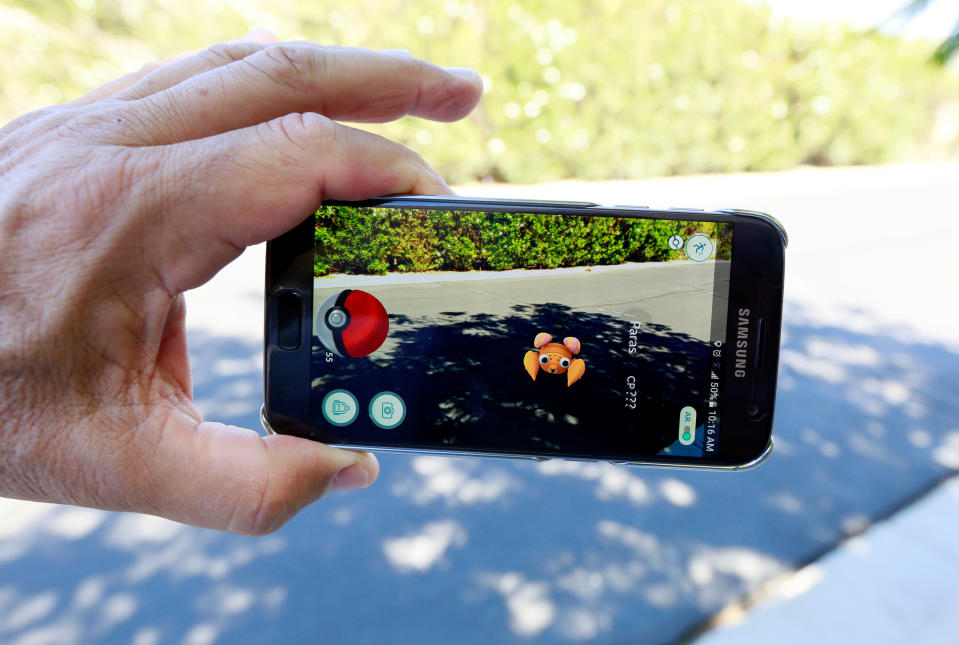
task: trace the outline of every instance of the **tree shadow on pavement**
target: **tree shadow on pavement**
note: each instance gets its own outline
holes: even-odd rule
[[[613,454],[640,458],[655,454],[674,442],[680,408],[704,399],[702,374],[709,368],[709,343],[671,330],[663,324],[644,323],[634,338],[637,352],[629,354],[630,321],[610,315],[573,309],[563,304],[548,303],[536,305],[514,304],[507,315],[450,311],[423,318],[392,314],[390,321],[391,356],[338,360],[334,375],[319,380],[313,396],[314,425],[330,430],[323,439],[336,442],[336,430],[323,420],[320,402],[331,388],[344,388],[358,397],[361,407],[379,391],[401,392],[408,408],[407,421],[393,430],[382,430],[367,423],[373,445],[414,437],[427,445],[472,450],[488,447],[495,451],[552,454],[560,450],[580,455]],[[583,379],[569,387],[564,376],[541,372],[533,382],[521,362],[538,332],[550,332],[559,343],[564,336],[574,336],[581,340],[586,369]],[[637,411],[625,408],[625,376],[634,375],[638,388]],[[326,369],[325,351],[314,338],[313,361],[314,373]]]

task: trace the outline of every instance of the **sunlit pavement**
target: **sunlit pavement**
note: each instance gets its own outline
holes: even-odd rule
[[[695,645],[740,645],[744,643],[776,643],[780,645],[815,643],[851,643],[890,644],[913,643],[953,645],[959,633],[959,520],[959,477],[954,477],[918,501],[862,534],[851,538],[834,551],[798,571],[768,585],[755,602],[727,608],[715,621],[717,627],[697,640]]]
[[[740,474],[624,469],[604,464],[552,461],[539,464],[427,457],[383,457],[381,479],[371,490],[332,496],[307,510],[275,535],[257,540],[190,528],[159,519],[5,500],[0,503],[0,641],[16,643],[166,642],[483,643],[658,643],[690,638],[719,612],[745,620],[701,637],[728,642],[806,641],[835,642],[942,642],[957,632],[944,615],[892,602],[910,596],[955,609],[959,590],[955,484],[938,488],[916,506],[908,503],[959,468],[959,327],[956,323],[959,225],[954,198],[959,166],[943,164],[584,184],[470,187],[460,192],[657,206],[740,207],[773,212],[789,230],[786,314],[774,456],[760,469]],[[261,393],[262,249],[253,249],[188,299],[197,399],[208,418],[255,427]],[[870,526],[905,504],[888,522]],[[747,598],[748,610],[729,610]]]

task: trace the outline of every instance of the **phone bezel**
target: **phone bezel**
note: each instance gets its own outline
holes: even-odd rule
[[[555,214],[578,216],[607,216],[727,222],[737,225],[733,243],[725,351],[733,350],[730,340],[739,327],[738,311],[748,307],[752,343],[747,349],[747,376],[740,378],[734,375],[735,360],[724,361],[723,392],[720,407],[720,438],[716,457],[656,456],[642,462],[615,456],[588,459],[630,464],[735,469],[750,467],[763,461],[771,450],[782,309],[784,250],[788,239],[782,226],[767,214],[746,210],[653,209],[639,206],[607,206],[589,202],[568,202],[444,196],[406,196],[377,198],[358,202],[325,202],[332,205]],[[312,322],[313,213],[300,226],[267,244],[266,278],[263,424],[272,432],[314,438],[310,424],[310,362]],[[277,296],[286,290],[299,294],[301,306],[300,341],[297,350],[282,349],[277,342]],[[576,455],[516,453],[512,452],[378,446],[332,443],[341,447],[379,451],[542,459],[557,458],[584,458]],[[760,319],[765,330],[763,364],[758,363],[760,344],[756,337]]]

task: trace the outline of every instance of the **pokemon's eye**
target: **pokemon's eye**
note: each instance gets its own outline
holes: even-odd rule
[[[560,366],[563,368],[568,368],[570,364],[570,359],[564,357],[560,359]]]
[[[539,360],[540,364],[544,365],[548,364],[550,358],[547,354],[544,354],[540,355]]]

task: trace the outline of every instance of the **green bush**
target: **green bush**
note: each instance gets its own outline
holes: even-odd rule
[[[472,66],[483,73],[488,90],[479,108],[465,122],[439,124],[412,118],[371,128],[417,150],[452,182],[486,179],[529,182],[571,177],[590,179],[633,178],[668,174],[782,169],[801,164],[864,164],[956,152],[956,130],[937,126],[959,110],[959,78],[927,62],[937,43],[905,40],[835,25],[805,26],[775,19],[760,3],[704,0],[522,0],[365,0],[349,3],[320,0],[308,3],[249,1],[241,3],[170,0],[160,3],[113,0],[50,1],[8,0],[0,6],[0,121],[36,107],[71,98],[144,62],[231,38],[256,24],[272,28],[283,38],[383,49],[401,48],[439,64]],[[545,264],[553,261],[547,249],[537,248]],[[462,241],[461,255],[470,253],[470,241]]]
[[[690,235],[694,228],[718,240],[716,259],[729,259],[731,250],[729,227],[711,223],[695,224],[673,221],[600,217],[570,217],[513,213],[486,213],[405,209],[388,209],[323,206],[316,213],[314,275],[318,277],[334,273],[382,274],[390,271],[403,272],[533,269],[614,264],[631,261],[667,261],[681,258],[684,254],[668,249],[667,240],[673,234]]]
[[[380,216],[374,211],[358,208],[340,208],[338,213],[329,208],[324,207],[317,212],[314,233],[314,242],[316,250],[314,254],[314,272],[317,276],[326,274],[333,270],[350,273],[383,273],[392,268],[384,259],[391,249],[392,239],[380,231]]]

